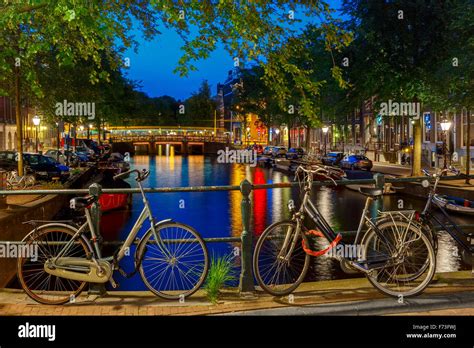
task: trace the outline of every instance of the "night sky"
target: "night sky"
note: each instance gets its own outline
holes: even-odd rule
[[[152,41],[145,41],[138,31],[134,33],[139,44],[137,54],[130,49],[125,56],[130,58],[130,66],[128,70],[127,76],[132,79],[138,81],[142,86],[142,90],[151,97],[155,97],[163,95],[169,95],[177,99],[185,99],[198,89],[202,81],[207,79],[211,85],[213,95],[216,94],[216,87],[217,83],[225,81],[228,71],[233,68],[233,61],[231,56],[222,47],[218,47],[211,55],[208,59],[199,61],[195,63],[198,70],[190,72],[188,77],[181,77],[173,72],[181,55],[182,39],[173,31],[160,26],[162,34],[158,36]],[[327,2],[335,9],[340,8],[341,0],[331,0]]]

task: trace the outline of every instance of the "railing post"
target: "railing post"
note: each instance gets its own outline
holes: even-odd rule
[[[89,186],[89,195],[93,197],[93,202],[90,210],[92,223],[95,232],[97,236],[98,247],[101,252],[102,246],[102,237],[100,233],[100,220],[101,214],[99,200],[102,190],[102,185],[95,183]],[[101,284],[91,283],[89,287],[89,295],[97,295],[101,296],[106,294],[105,284]]]
[[[250,231],[250,214],[251,204],[249,196],[252,190],[252,184],[246,179],[240,183],[240,190],[242,194],[241,210],[242,216],[242,222],[243,230],[241,236],[241,270],[239,286],[239,290],[241,294],[252,293],[255,291],[253,277],[252,266],[253,248],[252,235]]]
[[[375,173],[373,177],[375,181],[375,187],[381,189],[383,192],[385,188],[385,178],[384,174],[379,173]]]

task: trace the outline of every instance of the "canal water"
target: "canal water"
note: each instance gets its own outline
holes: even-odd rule
[[[288,175],[270,168],[251,167],[247,165],[217,163],[214,157],[197,155],[188,157],[174,156],[134,156],[131,161],[132,167],[138,169],[146,168],[152,172],[144,183],[144,187],[177,187],[223,185],[239,185],[242,180],[246,179],[255,184],[288,182],[292,179]],[[229,192],[195,192],[148,194],[154,216],[158,220],[169,218],[192,226],[204,237],[239,237],[242,230],[241,213],[241,195],[239,191]],[[365,197],[357,192],[341,187],[322,187],[314,191],[313,198],[320,211],[336,231],[356,231],[365,201]],[[257,190],[252,193],[251,229],[255,239],[272,223],[289,217],[287,203],[290,198],[299,201],[299,189],[292,188],[265,190]],[[124,240],[144,206],[140,195],[136,194],[133,198],[133,208],[129,211],[115,211],[102,216],[102,225],[104,238],[110,240]],[[444,272],[466,269],[470,267],[462,262],[461,252],[449,235],[440,233],[437,272]],[[337,261],[324,257],[312,258],[312,264],[306,281],[336,279],[352,277],[342,272]],[[398,194],[385,196],[382,203],[372,207],[372,214],[378,209],[397,209],[399,199],[403,199],[405,209],[422,209],[425,201]],[[239,247],[239,243],[208,243],[210,257],[234,255],[235,247]],[[123,278],[117,274],[116,279],[120,284],[120,290],[146,290],[138,274],[129,279]],[[130,273],[133,269],[133,257],[123,259],[123,268]],[[469,218],[457,217],[458,223],[468,223]],[[240,259],[237,255],[234,259],[237,275]],[[135,188],[136,184],[131,177],[128,182]],[[144,226],[139,236],[145,232],[148,226]],[[350,240],[350,235],[345,238]],[[131,255],[135,252],[132,248]]]

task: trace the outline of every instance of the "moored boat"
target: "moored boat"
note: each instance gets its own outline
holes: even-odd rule
[[[444,195],[440,195],[436,194],[433,199],[436,204],[440,206],[445,208],[450,211],[463,214],[474,215],[474,201],[458,197]]]
[[[104,193],[99,197],[99,201],[100,207],[102,212],[107,212],[113,210],[120,209],[124,209],[131,205],[132,198],[130,193]],[[113,180],[113,176],[115,175],[115,170],[104,170],[102,175],[102,179],[98,183],[104,188],[130,188],[131,186],[125,181],[120,179],[118,180]]]

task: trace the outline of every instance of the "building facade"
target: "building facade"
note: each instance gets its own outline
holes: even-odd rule
[[[7,97],[0,97],[0,151],[11,150],[15,150],[17,147],[17,135],[15,119],[15,108],[13,103],[11,99]]]

